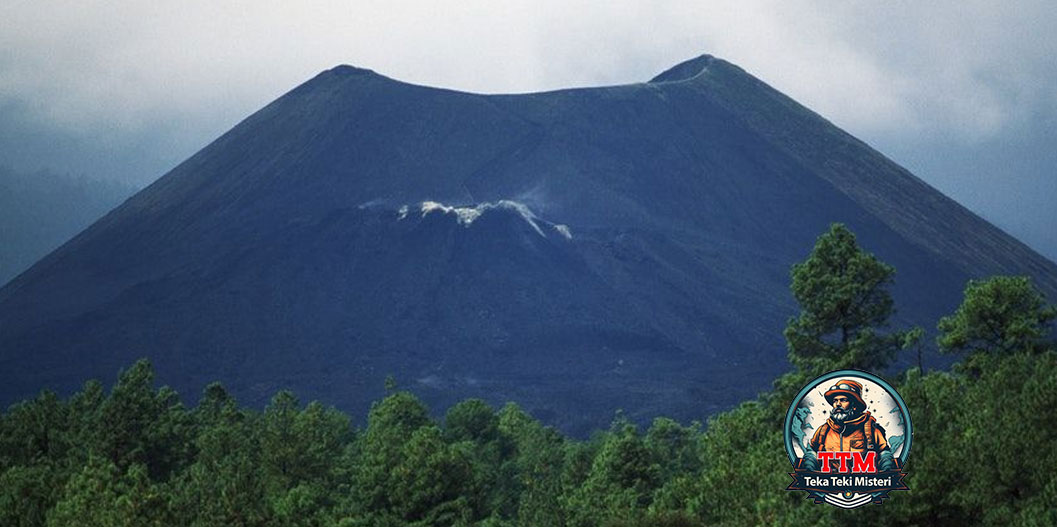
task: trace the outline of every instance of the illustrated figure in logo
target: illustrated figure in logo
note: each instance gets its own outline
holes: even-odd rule
[[[913,431],[908,409],[899,394],[883,379],[864,371],[846,369],[823,374],[804,386],[793,400],[786,415],[784,431],[786,449],[793,471],[789,474],[793,480],[786,490],[804,492],[817,503],[848,509],[859,507],[871,503],[882,503],[891,492],[909,490],[903,479],[906,475],[904,469],[910,449]]]
[[[841,379],[827,390],[824,395],[827,402],[832,405],[829,419],[816,430],[810,442],[811,448],[816,452],[876,452],[878,457],[878,468],[883,471],[898,468],[888,444],[884,429],[869,412],[862,396],[863,387],[860,383],[846,379]],[[837,461],[832,459],[833,470],[837,470]]]

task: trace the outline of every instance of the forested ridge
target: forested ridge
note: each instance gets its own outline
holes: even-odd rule
[[[310,526],[561,526],[836,525],[859,520],[888,525],[1057,525],[1057,430],[1057,357],[1051,333],[1055,311],[1024,277],[998,277],[968,283],[961,307],[938,322],[938,349],[960,356],[951,371],[885,370],[897,350],[923,347],[921,329],[891,330],[886,324],[895,307],[886,291],[896,271],[858,247],[853,233],[836,224],[817,243],[809,258],[792,269],[792,290],[802,309],[785,330],[792,368],[759,397],[701,423],[681,424],[662,416],[643,427],[617,415],[610,427],[584,440],[566,437],[511,403],[497,409],[476,398],[459,402],[438,419],[412,394],[387,378],[387,396],[373,405],[362,429],[346,414],[318,402],[302,404],[292,392],[280,391],[262,411],[240,406],[219,383],[206,387],[196,405],[186,407],[171,388],[157,388],[150,363],[141,360],[123,371],[109,391],[95,379],[66,400],[47,390],[0,413],[0,526],[275,525]],[[846,368],[871,369],[889,379],[908,405],[914,427],[913,449],[907,464],[909,491],[894,492],[884,505],[849,511],[813,504],[804,493],[784,491],[790,480],[782,427],[787,407],[801,386],[823,372]]]

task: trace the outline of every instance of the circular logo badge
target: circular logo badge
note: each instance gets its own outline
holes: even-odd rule
[[[857,370],[841,370],[825,374],[808,383],[792,401],[785,420],[785,446],[794,471],[790,474],[795,480],[786,490],[804,490],[818,503],[826,503],[843,508],[854,508],[870,503],[880,503],[892,490],[909,490],[903,482],[905,465],[912,441],[912,427],[909,412],[901,397],[887,382],[872,374]]]

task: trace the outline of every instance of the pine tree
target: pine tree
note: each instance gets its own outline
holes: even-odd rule
[[[937,340],[941,352],[989,352],[999,354],[1007,354],[1018,351],[1037,352],[1052,346],[1052,342],[1047,341],[1051,321],[1057,316],[1057,309],[1047,305],[1044,296],[1033,287],[1029,277],[997,276],[985,280],[969,282],[966,287],[963,302],[954,314],[941,319],[938,325],[941,335]]]
[[[793,266],[791,290],[802,310],[798,317],[790,319],[784,332],[788,344],[790,360],[803,372],[818,372],[844,368],[875,370],[886,366],[900,347],[906,344],[907,332],[883,334],[879,331],[885,327],[894,311],[892,298],[888,291],[895,270],[858,246],[855,235],[840,223],[831,225],[830,230],[819,237],[808,259]]]

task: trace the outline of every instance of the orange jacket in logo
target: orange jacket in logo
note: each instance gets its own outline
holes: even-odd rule
[[[884,430],[867,411],[855,419],[839,424],[830,419],[816,430],[809,445],[816,452],[828,451],[865,452],[872,450],[879,453],[889,449]]]

